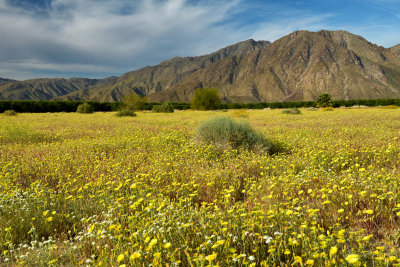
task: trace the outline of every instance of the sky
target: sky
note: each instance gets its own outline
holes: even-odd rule
[[[296,30],[318,31],[322,29],[329,30],[344,30],[362,36],[372,43],[386,47],[390,47],[400,43],[400,0],[282,0],[278,1],[264,0],[247,1],[242,0],[57,0],[0,0],[0,77],[21,80],[34,78],[55,77],[69,78],[73,77],[104,78],[110,76],[119,76],[123,73],[158,63],[176,56],[196,56],[210,53],[226,46],[248,39],[273,41]]]

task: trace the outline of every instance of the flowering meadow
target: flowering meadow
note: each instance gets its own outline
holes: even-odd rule
[[[282,114],[282,110],[247,110],[244,116],[234,116],[236,111],[178,111],[170,114],[138,112],[136,117],[116,117],[114,113],[79,114],[75,113],[20,114],[12,117],[0,116],[0,266],[49,266],[394,266],[400,263],[400,109],[367,108],[353,109],[340,108],[330,111],[301,109],[301,115]],[[211,144],[197,142],[194,135],[201,122],[217,116],[229,116],[239,121],[244,120],[266,137],[283,145],[284,149],[281,153],[270,155],[262,151],[226,149],[222,151]]]

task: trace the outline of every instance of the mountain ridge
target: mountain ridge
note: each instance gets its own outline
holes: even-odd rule
[[[330,93],[334,99],[351,99],[396,98],[400,97],[400,44],[390,48],[385,48],[372,43],[360,36],[344,31],[330,31],[322,30],[318,32],[296,31],[273,42],[248,40],[231,45],[209,54],[195,57],[175,57],[154,66],[148,66],[138,70],[128,72],[119,77],[111,77],[103,79],[53,79],[42,80],[36,87],[30,83],[38,83],[38,80],[15,82],[0,83],[0,98],[16,98],[76,100],[119,101],[132,92],[148,97],[150,101],[161,102],[189,102],[195,90],[200,87],[217,87],[224,102],[262,102],[315,100],[322,93]]]
[[[239,64],[239,68],[228,62],[219,62],[225,69],[225,76],[237,77],[242,82],[218,82],[217,79],[212,79],[214,73],[218,73],[219,66],[214,66],[204,73],[197,73],[192,77],[188,77],[186,83],[177,86],[168,92],[161,92],[150,97],[156,101],[177,101],[186,96],[183,100],[188,101],[193,93],[194,86],[213,86],[225,89],[221,91],[223,99],[227,102],[261,102],[315,100],[319,94],[328,92],[336,99],[379,98],[395,98],[400,97],[400,71],[398,59],[393,65],[386,62],[388,58],[393,57],[388,50],[370,43],[361,37],[342,31],[334,32],[322,31],[315,33],[304,31],[298,31],[281,38],[272,43],[269,47],[256,54],[249,54],[247,60],[253,56],[252,62],[258,62],[257,66],[252,69],[251,64]],[[383,69],[390,73],[390,79],[395,85],[389,87],[383,79],[385,75]],[[243,78],[243,72],[249,73],[250,78]],[[191,88],[189,94],[187,88]]]
[[[251,39],[228,46],[210,54],[194,57],[177,57],[164,61],[157,65],[153,66],[148,66],[141,69],[123,74],[111,88],[99,88],[95,98],[104,101],[113,101],[120,100],[126,95],[133,91],[142,96],[147,95],[168,89],[175,84],[185,76],[210,65],[224,58],[236,55],[245,55],[250,52],[269,45],[269,41],[255,41]],[[83,95],[91,95],[89,91],[83,92],[74,92],[60,98],[67,100],[76,100],[81,99]]]

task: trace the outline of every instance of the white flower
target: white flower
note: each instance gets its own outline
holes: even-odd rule
[[[274,239],[270,236],[267,235],[262,238],[265,240],[266,244],[270,243],[270,242]]]
[[[247,258],[251,261],[254,261],[255,259],[255,257],[254,256],[250,256]]]

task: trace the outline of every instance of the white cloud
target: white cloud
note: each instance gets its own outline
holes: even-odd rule
[[[0,68],[4,69],[5,64],[16,67],[24,61],[26,68],[30,62],[35,62],[32,72],[40,65],[42,70],[53,66],[58,72],[76,72],[76,64],[82,72],[92,72],[96,70],[96,66],[101,69],[113,69],[118,73],[141,67],[146,64],[156,64],[161,60],[178,55],[184,56],[209,51],[242,39],[242,34],[225,26],[216,26],[229,17],[239,2],[235,1],[220,1],[192,4],[184,0],[141,0],[137,1],[123,0],[103,1],[89,0],[54,0],[48,9],[42,15],[7,4],[6,0],[0,0],[0,35],[3,39],[0,43]]]

